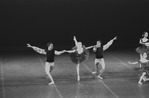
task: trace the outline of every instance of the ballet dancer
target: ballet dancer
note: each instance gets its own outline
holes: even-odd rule
[[[87,60],[88,56],[89,58],[89,53],[88,49],[90,49],[94,47],[95,46],[84,47],[86,46],[82,45],[82,42],[78,42],[75,36],[74,35],[74,39],[73,39],[75,43],[75,47],[72,48],[72,50],[67,50],[66,52],[70,53],[70,58],[73,63],[77,64],[76,68],[77,74],[77,80],[80,81],[80,76],[79,72],[80,64],[81,63],[86,60]]]
[[[104,56],[104,51],[110,47],[112,45],[113,41],[117,39],[117,37],[115,37],[106,44],[102,46],[102,44],[101,40],[97,40],[95,47],[94,46],[93,50],[95,53],[95,72],[92,72],[92,74],[94,74],[98,77],[96,78],[103,79],[103,77],[101,77],[101,76],[105,69],[105,63],[104,58],[103,54]],[[102,68],[101,69],[99,72],[99,64],[100,64]]]
[[[57,51],[55,50],[52,42],[48,43],[47,44],[47,49],[42,49],[35,46],[31,46],[30,44],[27,44],[27,47],[33,48],[32,49],[40,54],[42,54],[46,55],[45,70],[46,74],[47,74],[51,81],[49,84],[49,85],[54,84],[54,81],[52,77],[51,72],[53,70],[54,66],[54,59],[55,55],[59,55],[65,52],[67,50]]]
[[[136,48],[136,51],[140,54],[140,58],[142,58],[141,55],[142,57],[142,53],[147,52],[145,53],[149,54],[149,45],[148,32],[143,32],[142,37],[143,38],[140,38],[139,44],[140,42],[141,46]]]
[[[149,60],[147,60],[147,56],[148,58],[147,53],[143,52],[145,53],[142,53],[142,55],[139,61],[137,62],[132,62],[128,61],[129,64],[138,64],[138,62],[141,66],[139,68],[140,74],[140,78],[138,82],[138,84],[142,84],[142,81],[146,82],[144,81],[149,81],[149,78],[145,77],[148,75],[149,75]]]

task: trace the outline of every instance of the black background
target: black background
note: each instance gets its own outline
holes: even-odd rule
[[[1,21],[0,32],[0,47],[25,47],[27,43],[38,46],[46,45],[46,43],[52,41],[55,45],[66,46],[74,46],[73,37],[75,35],[79,41],[83,42],[83,44],[88,45],[94,45],[97,39],[101,39],[105,43],[111,39],[116,36],[119,38],[115,42],[115,46],[121,46],[130,47],[132,46],[137,47],[139,44],[139,40],[142,35],[143,31],[149,31],[149,0],[140,0],[2,0],[0,6],[1,4],[1,12],[0,17]]]

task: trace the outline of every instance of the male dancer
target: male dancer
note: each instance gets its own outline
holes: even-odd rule
[[[35,46],[31,46],[30,44],[27,44],[27,47],[29,47],[36,51],[37,52],[41,54],[47,55],[46,56],[45,71],[49,78],[50,78],[51,82],[50,81],[49,85],[54,84],[54,81],[51,75],[52,74],[50,74],[54,67],[54,57],[55,55],[59,55],[65,52],[65,50],[61,51],[57,51],[55,50],[52,42],[51,42],[47,44],[47,49],[42,49]]]
[[[101,74],[104,72],[105,68],[105,62],[103,57],[104,51],[110,47],[112,45],[113,41],[117,39],[117,37],[114,38],[108,42],[108,43],[103,46],[102,45],[101,41],[99,40],[98,39],[96,45],[93,49],[93,50],[95,53],[95,70],[97,71],[93,72],[92,73],[92,74],[96,74],[97,76],[97,78],[102,79],[104,78],[100,76],[102,75]],[[99,72],[99,64],[100,64],[102,68],[101,69]]]

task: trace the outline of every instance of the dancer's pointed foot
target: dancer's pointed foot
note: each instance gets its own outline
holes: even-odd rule
[[[97,77],[99,79],[103,79],[103,76],[102,78],[99,74]]]
[[[93,72],[92,73],[92,74],[98,76],[99,74],[100,73],[95,71]]]
[[[51,82],[47,85],[51,85],[55,83],[54,82]]]
[[[97,72],[95,71],[91,73],[95,75]]]
[[[142,85],[142,82],[139,81],[138,84]]]

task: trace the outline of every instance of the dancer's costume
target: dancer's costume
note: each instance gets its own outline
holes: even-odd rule
[[[55,52],[54,54],[55,50],[53,49],[51,50],[46,50],[46,62],[53,63],[51,62],[55,62],[54,61]]]
[[[140,39],[143,44],[144,42],[144,44],[140,45],[142,46],[136,48],[136,51],[140,54],[146,53],[149,54],[149,47],[145,45],[144,45],[145,43],[149,43],[149,40],[148,40],[145,42],[142,41],[142,39]]]
[[[144,63],[140,61],[138,62],[141,64],[141,68],[139,70],[139,76],[142,75],[143,72],[146,72],[147,75],[149,75],[149,62],[146,62]]]
[[[96,47],[97,50],[95,52],[96,57],[94,58],[98,59],[102,59],[103,57],[104,51],[103,50],[103,46],[99,47]]]
[[[76,51],[72,53],[70,53],[70,58],[73,63],[77,64],[81,63],[86,60],[88,59],[89,55],[89,51],[86,49],[85,48],[84,44],[82,47],[83,49],[83,51],[80,55],[77,51],[77,47],[76,46],[71,49]]]

